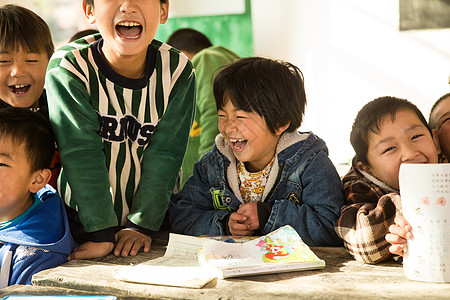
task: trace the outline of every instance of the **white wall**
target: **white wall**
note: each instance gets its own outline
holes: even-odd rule
[[[397,0],[252,0],[252,11],[255,55],[267,56],[287,60],[295,64],[303,71],[308,102],[305,119],[301,129],[307,131],[311,130],[327,141],[331,158],[335,164],[347,162],[354,153],[349,141],[351,126],[358,111],[365,103],[377,97],[389,95],[408,99],[417,105],[422,111],[427,119],[432,104],[442,95],[450,91],[448,80],[450,73],[450,29],[440,30],[406,31],[398,31],[399,5]]]
[[[287,60],[297,65],[304,73],[306,90],[308,102],[304,124],[301,129],[307,131],[312,130],[326,141],[330,150],[330,156],[335,164],[347,162],[354,154],[349,141],[351,126],[358,110],[367,102],[379,96],[390,95],[405,98],[415,103],[427,117],[432,104],[442,95],[450,91],[448,80],[450,73],[450,29],[440,30],[406,31],[398,31],[399,9],[398,0],[252,0],[252,11],[255,55],[267,56]],[[87,28],[87,23],[81,13],[81,0],[72,1],[68,0],[6,0],[6,3],[17,3],[36,10],[49,22],[62,23],[69,27],[69,23],[84,22],[79,28]],[[60,3],[56,15],[48,3]],[[3,5],[5,0],[0,0]]]

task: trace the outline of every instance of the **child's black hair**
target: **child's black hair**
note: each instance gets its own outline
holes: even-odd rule
[[[54,155],[55,147],[54,137],[50,123],[43,115],[37,112],[33,112],[28,109],[15,107],[9,107],[0,109],[0,141],[9,140],[16,147],[23,145],[26,153],[28,157],[28,161],[32,172],[43,169],[49,168]]]
[[[437,129],[437,121],[439,120],[434,120],[432,119],[432,115],[435,109],[441,102],[449,97],[450,97],[450,93],[447,93],[439,98],[433,105],[430,111],[429,118],[429,124],[432,129]]]
[[[306,97],[304,88],[303,75],[299,68],[290,63],[282,61],[259,57],[251,57],[247,58],[243,58],[227,66],[220,71],[215,78],[213,86],[217,110],[219,110],[225,106],[227,101],[231,101],[235,108],[248,112],[254,112],[263,117],[270,131],[274,134],[277,129],[285,125],[290,124],[286,131],[291,132],[297,130],[301,125],[306,105]]]
[[[196,30],[189,28],[181,28],[172,33],[166,42],[173,47],[177,48],[178,50],[187,52],[195,54],[204,49],[212,46],[212,44],[208,37],[202,33]]]
[[[24,51],[38,53],[45,51],[47,55],[49,59],[54,51],[54,46],[51,35],[50,29],[44,20],[32,11],[26,8],[16,5],[9,4],[0,7],[0,51],[5,51],[18,50],[19,47],[22,47]]]
[[[417,107],[417,106],[407,100],[389,96],[384,96],[373,100],[366,104],[358,113],[353,124],[350,136],[350,141],[356,154],[356,160],[368,164],[367,157],[369,141],[371,134],[375,134],[379,133],[381,123],[388,116],[390,116],[392,121],[394,121],[398,111],[407,110],[416,114],[419,119],[432,135],[432,132],[426,120],[421,112]]]

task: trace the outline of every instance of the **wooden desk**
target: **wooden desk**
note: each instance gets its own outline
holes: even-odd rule
[[[0,295],[27,294],[59,294],[72,295],[89,293],[114,295],[121,299],[246,299],[251,298],[260,300],[271,299],[345,299],[448,299],[450,295],[450,284],[440,284],[409,281],[404,275],[402,266],[395,262],[389,262],[377,265],[367,265],[357,262],[341,248],[328,248],[322,247],[312,248],[317,255],[326,261],[326,267],[322,270],[307,271],[255,276],[212,281],[202,289],[192,289],[138,284],[122,282],[114,278],[114,272],[123,265],[135,264],[164,255],[165,246],[156,244],[150,253],[142,253],[135,257],[119,258],[111,255],[100,259],[71,261],[59,267],[38,273],[33,277],[33,281],[36,286],[13,286],[0,291]]]

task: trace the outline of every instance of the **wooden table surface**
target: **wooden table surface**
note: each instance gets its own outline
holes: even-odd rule
[[[222,280],[218,279],[211,282],[201,289],[193,289],[139,284],[123,282],[114,278],[115,271],[125,265],[136,264],[164,255],[165,245],[155,243],[150,253],[141,253],[137,256],[124,258],[111,255],[100,259],[84,260],[75,260],[58,267],[40,272],[33,277],[33,286],[12,286],[0,291],[0,296],[23,294],[53,294],[74,295],[93,294],[114,295],[121,299],[247,299],[251,298],[260,300],[271,299],[358,299],[450,299],[450,284],[429,283],[410,281],[405,277],[401,264],[392,261],[376,265],[368,265],[355,261],[343,248],[329,247],[313,247],[312,250],[322,259],[326,261],[326,267],[322,270],[315,270],[235,278]]]

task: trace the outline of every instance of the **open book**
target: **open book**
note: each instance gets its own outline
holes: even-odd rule
[[[242,276],[303,270],[318,269],[324,268],[325,262],[317,257],[301,239],[297,233],[291,226],[287,225],[267,235],[242,243],[229,243],[213,240],[206,241],[199,253],[199,260],[201,265],[207,268],[210,267],[216,269],[217,277],[222,278]]]
[[[412,227],[413,238],[407,242],[407,251],[405,252],[403,264],[405,274],[409,279],[414,280],[432,282],[450,282],[450,168],[450,164],[402,164],[399,176],[403,215]]]
[[[209,237],[195,237],[170,233],[168,247],[163,257],[134,266],[121,267],[118,271],[116,277],[121,280],[133,282],[194,288],[200,288],[216,277],[221,278],[302,270],[319,269],[325,267],[325,262],[317,257],[303,241],[294,229],[287,225],[265,236],[255,238]]]

